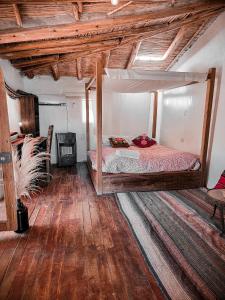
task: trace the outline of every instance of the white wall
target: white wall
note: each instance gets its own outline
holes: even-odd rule
[[[77,160],[82,161],[86,160],[86,156],[85,121],[84,117],[85,113],[84,92],[84,82],[71,77],[61,77],[58,81],[54,81],[50,76],[39,76],[31,79],[24,78],[25,91],[33,93],[39,97],[39,102],[52,103],[66,103],[66,106],[39,106],[40,126],[40,134],[46,137],[49,125],[54,125],[54,129],[52,149],[52,163],[56,163],[56,155],[55,133],[58,132],[66,132],[68,131],[77,133]]]
[[[40,76],[31,80],[24,78],[25,91],[34,93],[38,96],[40,102],[61,103],[66,103],[66,106],[40,106],[40,131],[41,135],[46,135],[49,124],[54,124],[54,132],[62,132],[71,131],[77,133],[77,143],[78,161],[82,161],[86,160],[86,144],[85,107],[84,82],[76,80],[75,78],[68,78],[64,77],[57,81],[48,76]],[[118,94],[114,93],[108,94],[103,94],[103,134],[106,140],[109,136],[116,135],[120,135],[129,137],[133,137],[145,132],[149,132],[149,122],[150,98],[150,94]],[[95,148],[95,98],[95,94],[91,92],[90,99],[90,118],[91,124],[90,128],[92,148]],[[56,153],[55,136],[54,136],[52,148],[52,162],[56,163]]]
[[[7,84],[15,90],[19,89],[22,90],[24,89],[24,85],[22,76],[20,74],[19,70],[15,69],[7,60],[4,60],[0,59],[0,68],[1,68],[3,72],[4,78]]]
[[[6,83],[12,88],[15,90],[24,90],[24,84],[22,76],[21,76],[19,71],[12,66],[7,60],[1,60],[0,58],[0,68],[2,69],[4,78]],[[10,127],[10,131],[20,131],[19,125],[20,119],[20,109],[19,100],[11,99],[7,94],[7,98],[8,110]]]
[[[78,96],[68,100],[68,99],[62,96],[52,96],[48,95],[44,96],[43,95],[39,96],[39,102],[45,102],[52,103],[50,102],[59,103],[65,103],[65,106],[39,106],[40,124],[40,135],[47,136],[48,126],[50,125],[54,125],[54,130],[52,148],[52,163],[56,163],[57,159],[55,137],[55,133],[60,132],[75,132],[77,135],[77,160],[82,161],[86,160],[86,154],[85,125],[83,116],[85,104],[84,100]]]
[[[142,133],[148,133],[149,123],[150,99],[150,94],[146,93],[140,94],[130,94],[110,93],[112,94],[103,93],[103,133],[106,135],[122,135],[134,137]]]
[[[119,136],[127,138],[128,141],[130,141],[135,137],[143,133],[151,134],[151,125],[149,121],[150,107],[151,101],[151,97],[149,93],[136,94],[122,93],[111,93],[103,92],[103,143],[108,144],[108,138],[112,136]],[[96,142],[96,133],[95,122],[96,118],[95,103],[95,94],[91,93],[90,97],[91,107],[90,111],[94,118],[93,123],[90,128],[91,142],[91,148],[95,148]]]
[[[211,187],[216,183],[221,173],[225,168],[225,120],[224,116],[225,108],[225,13],[223,13],[207,30],[186,53],[172,69],[176,71],[188,71],[207,72],[210,67],[217,67],[217,76],[214,97],[214,109],[210,145],[211,143],[211,154],[209,157],[209,175],[208,186]],[[200,153],[201,135],[205,94],[205,84],[199,84],[177,89],[164,93],[160,104],[161,108],[161,114],[158,126],[160,127],[159,133],[160,143],[179,149],[189,151],[198,154]]]

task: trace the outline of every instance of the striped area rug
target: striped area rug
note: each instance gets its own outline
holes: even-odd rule
[[[163,192],[153,192],[121,193],[117,194],[117,202],[122,212],[127,219],[136,237],[149,266],[157,278],[166,296],[170,299],[184,300],[185,299],[225,299],[225,238],[220,236],[218,215],[213,221],[209,217],[212,212],[213,208],[206,198],[203,190],[197,189],[195,190],[190,190]]]

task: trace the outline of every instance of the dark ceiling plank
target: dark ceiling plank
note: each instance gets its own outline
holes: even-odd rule
[[[78,5],[78,9],[79,13],[82,13],[83,11],[83,3],[78,1],[77,4]]]
[[[34,73],[32,71],[28,71],[25,73],[23,74],[26,75],[29,79],[33,79],[34,77]]]
[[[84,51],[80,51],[75,53],[67,54],[62,55],[59,59],[58,62],[69,62],[76,61],[76,59],[80,58],[94,55],[112,49],[108,46],[106,46],[104,47],[95,49],[95,50]],[[29,67],[23,69],[23,72],[29,71],[33,71],[49,67],[50,63],[45,63],[43,64],[37,65]]]
[[[131,69],[134,63],[135,59],[137,55],[141,45],[141,41],[138,42],[133,44],[132,50],[127,63],[126,68],[127,69]]]
[[[59,65],[55,64],[53,66],[53,64],[50,66],[51,68],[52,75],[55,81],[57,81],[60,77],[58,66]]]
[[[72,9],[75,20],[78,21],[80,20],[79,11],[78,4],[76,3],[72,3]]]
[[[119,11],[120,11],[125,8],[129,5],[133,3],[133,1],[130,1],[124,4],[122,4],[122,5],[107,13],[108,17],[109,16]]]
[[[115,40],[104,41],[96,43],[85,43],[80,45],[74,46],[67,46],[63,47],[63,46],[56,48],[50,48],[38,50],[30,50],[19,52],[14,52],[12,55],[8,53],[9,54],[4,54],[2,55],[0,54],[1,57],[10,59],[11,60],[20,59],[35,56],[35,57],[39,56],[48,55],[54,55],[57,51],[57,54],[72,53],[77,51],[86,50],[96,49],[96,48],[105,46],[109,46],[109,45],[113,47],[119,45],[120,41],[119,39],[113,39]]]
[[[22,27],[22,19],[20,13],[19,8],[17,4],[13,4],[13,9],[15,16],[17,25],[20,27]]]
[[[107,68],[109,66],[109,62],[111,53],[111,51],[109,50],[105,52],[105,63],[104,68]]]
[[[14,67],[19,68],[20,68],[37,64],[43,63],[47,63],[57,62],[59,58],[59,55],[51,55],[53,56],[45,57],[35,58],[23,61],[11,61]]]
[[[199,28],[192,37],[187,43],[181,50],[182,51],[179,51],[174,59],[167,66],[165,70],[168,71],[175,63],[184,52],[191,46],[193,42],[200,34],[204,28],[208,20],[205,20],[205,21]]]
[[[143,22],[150,20],[154,20],[186,14],[205,10],[213,8],[225,7],[225,3],[219,0],[215,0],[201,4],[185,5],[181,7],[170,7],[166,9],[162,9],[156,12],[152,12],[144,14],[136,15],[131,15],[104,19],[85,22],[81,22],[73,24],[59,25],[51,26],[47,26],[32,28],[26,28],[19,30],[11,30],[5,31],[0,34],[0,44],[12,43],[16,42],[29,41],[58,38],[62,38],[93,33],[96,33],[100,31],[114,28],[125,25],[127,26]]]
[[[110,4],[110,0],[70,0],[1,0],[0,4],[9,4],[7,5],[16,4],[47,4],[45,3],[52,4],[64,4],[71,3],[75,2],[83,4],[84,3],[91,3],[96,4],[94,3],[101,4]],[[135,0],[136,3],[145,4],[149,4],[149,0]],[[160,3],[166,2],[166,0],[161,0],[163,1],[157,1]],[[120,0],[121,4],[123,2],[126,2],[126,0]]]
[[[187,30],[188,30],[186,26],[182,26],[175,37],[171,44],[163,56],[163,60],[165,60],[171,55],[172,55],[182,41],[185,35],[186,32],[187,34]]]
[[[81,58],[77,58],[76,61],[77,72],[77,76],[78,80],[82,80],[83,76],[82,78],[82,63]]]

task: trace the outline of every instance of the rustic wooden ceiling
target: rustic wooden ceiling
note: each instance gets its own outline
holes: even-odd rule
[[[118,6],[113,6],[109,0],[79,0],[75,1],[63,0],[52,1],[38,0],[0,0],[0,57],[8,60],[25,75],[32,79],[35,75],[51,75],[56,81],[62,76],[72,76],[80,79],[94,76],[96,57],[102,57],[105,66],[112,68],[125,68],[159,70],[167,70],[193,43],[214,19],[225,10],[225,0],[206,1],[188,0],[150,0],[138,0],[134,1],[120,0]],[[143,60],[146,56],[149,60]]]

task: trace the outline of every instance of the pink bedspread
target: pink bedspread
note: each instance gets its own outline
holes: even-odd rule
[[[139,148],[133,145],[125,150],[139,151],[139,159],[135,158],[121,157],[115,154],[117,149],[109,147],[103,147],[103,158],[102,171],[110,173],[147,173],[165,171],[178,171],[196,169],[200,167],[198,156],[187,152],[180,151],[157,144],[149,148]],[[88,153],[92,163],[92,168],[96,170],[96,151],[93,150]]]

